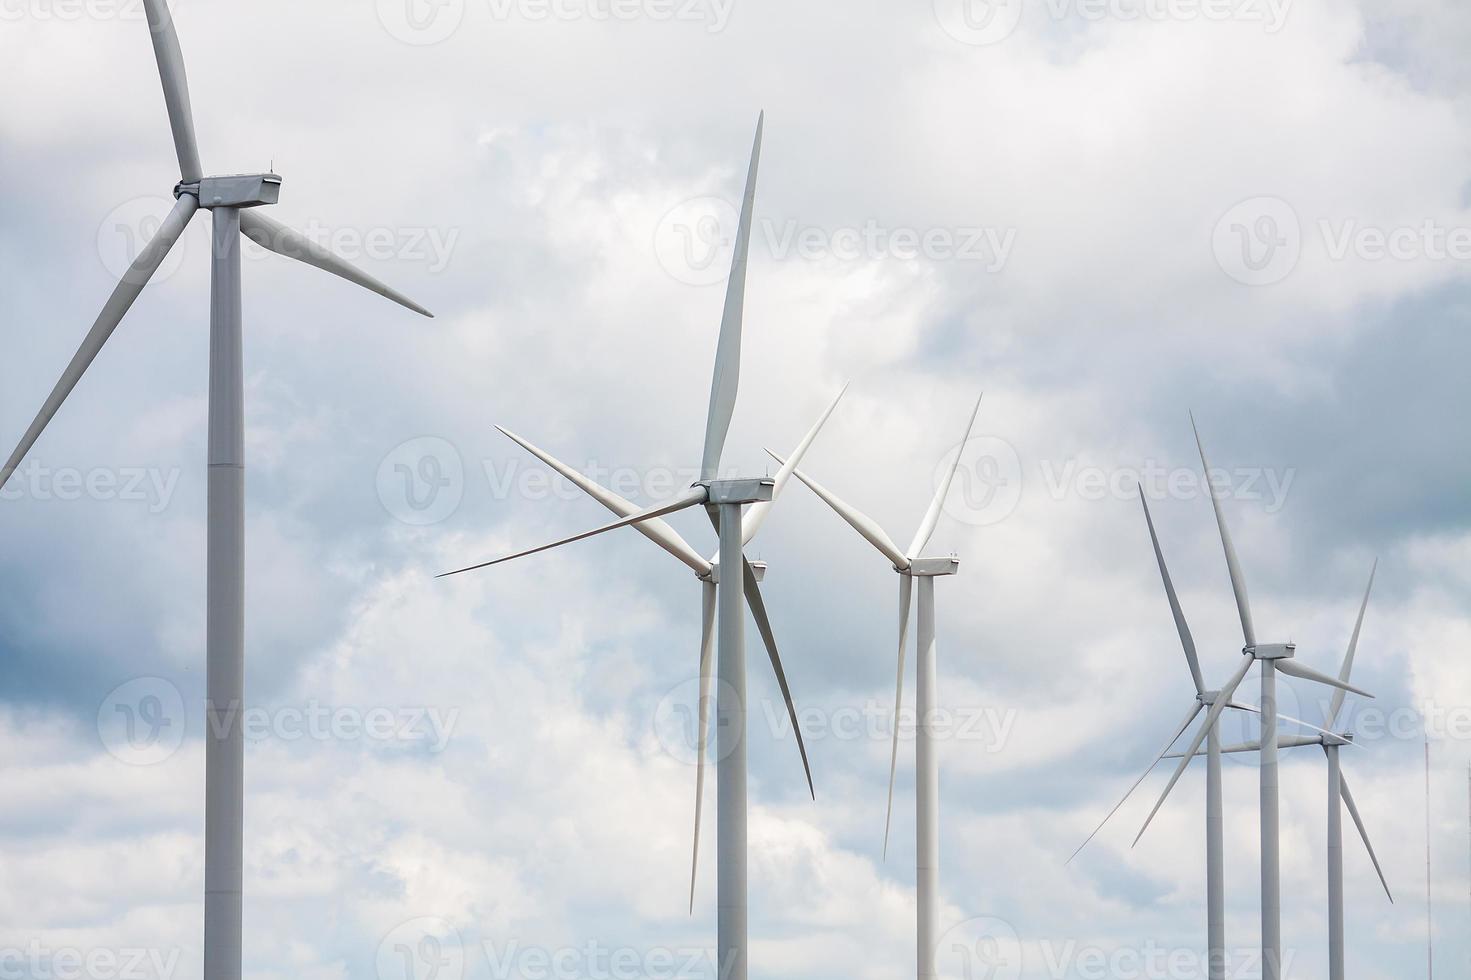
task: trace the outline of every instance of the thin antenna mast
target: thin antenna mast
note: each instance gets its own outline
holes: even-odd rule
[[[1431,759],[1429,735],[1427,731],[1425,743],[1426,805],[1425,813],[1426,829],[1426,847],[1427,855],[1426,868],[1427,946],[1427,975],[1429,980],[1433,980],[1433,961],[1434,939],[1433,918],[1431,812]]]

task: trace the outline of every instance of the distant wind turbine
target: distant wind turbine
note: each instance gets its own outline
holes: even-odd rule
[[[183,58],[173,18],[165,0],[144,0],[181,173],[173,210],[135,258],[12,455],[0,470],[0,488],[4,487],[84,375],[200,209],[213,212],[208,441],[207,570],[207,674],[204,980],[240,980],[242,965],[242,905],[244,774],[242,714],[244,707],[244,494],[241,234],[269,250],[339,276],[427,317],[433,314],[306,237],[251,209],[277,203],[282,181],[275,173],[207,177],[201,164]]]
[[[982,402],[978,399],[955,459],[943,479],[908,549],[902,552],[877,522],[837,497],[799,469],[795,475],[886,558],[900,577],[898,675],[884,850],[886,856],[892,815],[908,632],[914,579],[919,579],[916,752],[917,766],[917,967],[920,980],[937,977],[938,914],[940,910],[939,797],[939,762],[935,733],[935,713],[939,706],[934,587],[935,578],[957,574],[960,562],[956,557],[934,558],[921,557],[933,537]],[[771,454],[786,469],[796,462]]]
[[[1198,431],[1195,435],[1223,547],[1245,641],[1243,663],[1218,695],[1197,735],[1182,755],[1179,765],[1136,840],[1141,839],[1207,738],[1215,728],[1254,663],[1261,664],[1261,728],[1264,733],[1276,733],[1279,726],[1277,672],[1371,698],[1370,693],[1295,662],[1295,644],[1260,644],[1257,640],[1245,582]],[[1281,980],[1283,968],[1281,926],[1280,830],[1279,739],[1265,736],[1260,743],[1261,890],[1263,980]]]

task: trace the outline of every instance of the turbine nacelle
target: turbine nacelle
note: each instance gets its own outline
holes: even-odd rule
[[[202,209],[227,208],[249,208],[274,205],[279,202],[282,177],[273,173],[245,175],[228,175],[204,178],[193,182],[182,182],[176,186],[174,193],[176,199],[186,194],[194,196]]]
[[[1244,654],[1260,661],[1273,661],[1290,660],[1295,658],[1296,645],[1292,643],[1285,644],[1260,644],[1248,646],[1243,649]]]
[[[914,559],[907,568],[894,567],[900,574],[919,578],[948,576],[958,574],[960,565],[959,557]]]
[[[769,502],[775,498],[776,480],[770,477],[725,480],[701,481],[692,486],[702,488],[706,491],[708,503],[712,505],[742,505]]]

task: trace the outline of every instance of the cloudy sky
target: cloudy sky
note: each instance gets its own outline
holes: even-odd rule
[[[1437,966],[1456,972],[1468,958],[1466,769],[1471,760],[1471,464],[1467,436],[1471,237],[1471,13],[1452,0],[1045,0],[782,4],[771,0],[179,0],[206,171],[283,173],[278,219],[306,230],[437,311],[429,322],[313,270],[249,249],[245,263],[249,486],[247,972],[253,980],[708,977],[714,937],[713,851],[706,847],[694,916],[686,909],[694,776],[688,743],[699,626],[698,582],[669,556],[629,533],[448,582],[433,574],[591,526],[605,515],[494,430],[501,423],[641,501],[685,485],[698,459],[733,216],[758,111],[767,111],[740,400],[725,463],[762,473],[852,380],[807,468],[907,542],[979,392],[987,397],[933,549],[963,556],[962,575],[940,583],[946,930],[988,954],[994,980],[1194,979],[1204,939],[1203,773],[1191,773],[1139,847],[1129,845],[1166,777],[1157,773],[1075,864],[1064,862],[1158,749],[1192,695],[1135,493],[1144,484],[1211,682],[1228,677],[1242,642],[1188,420],[1194,410],[1222,484],[1264,640],[1296,640],[1303,662],[1336,672],[1373,561],[1380,563],[1355,677],[1381,696],[1348,709],[1363,746],[1344,761],[1399,904],[1387,903],[1358,839],[1348,841],[1350,965],[1363,980],[1419,976],[1426,948],[1423,732],[1432,734]],[[0,500],[0,976],[197,977],[202,916],[203,622],[208,230],[200,218]],[[754,544],[813,758],[813,804],[765,662],[751,658],[753,976],[889,980],[913,970],[912,741],[905,727],[892,855],[882,860],[897,604],[888,563],[796,484]],[[0,441],[17,441],[142,239],[167,211],[178,168],[137,0],[0,0]],[[1285,931],[1294,979],[1326,975],[1325,776],[1321,757],[1303,752],[1283,768]],[[1258,973],[1256,771],[1236,761],[1227,771],[1230,940],[1239,977]],[[1319,723],[1322,696],[1294,683],[1283,710]],[[715,547],[699,516],[675,521],[700,549]]]

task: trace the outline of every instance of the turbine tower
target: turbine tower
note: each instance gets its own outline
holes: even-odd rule
[[[765,114],[759,119],[746,182],[716,356],[699,482],[669,502],[628,514],[616,522],[553,543],[445,574],[456,575],[532,555],[624,527],[640,527],[689,508],[704,507],[720,538],[716,581],[715,624],[718,641],[717,743],[718,961],[723,978],[747,980],[749,968],[747,862],[747,684],[744,607],[749,600],[753,610],[765,609],[754,568],[744,555],[747,520],[774,500],[779,480],[771,478],[720,479],[721,459],[736,404],[739,383],[746,274]],[[780,676],[781,670],[764,613],[757,612],[757,621]],[[660,524],[652,529],[662,536]]]
[[[244,708],[244,494],[241,234],[269,250],[339,276],[427,317],[433,314],[302,235],[252,209],[277,203],[282,178],[272,174],[207,177],[201,164],[183,58],[173,18],[165,0],[144,0],[181,173],[174,209],[132,263],[12,455],[0,470],[2,489],[103,348],[200,208],[212,211],[212,270],[210,320],[207,519],[207,674],[204,980],[240,980],[242,967],[242,919],[244,772],[242,715]]]
[[[884,852],[886,856],[891,826],[899,735],[898,718],[902,702],[908,630],[914,581],[919,579],[916,752],[917,880],[917,975],[922,980],[938,978],[936,962],[940,905],[939,800],[939,762],[935,733],[935,712],[939,709],[934,587],[936,578],[958,574],[960,561],[955,557],[921,558],[934,533],[982,402],[978,399],[953,464],[947,471],[909,548],[902,552],[877,522],[837,497],[799,469],[794,472],[801,481],[891,562],[900,577],[898,675]],[[772,454],[784,470],[794,463]]]
[[[1218,496],[1210,475],[1210,468],[1197,428],[1195,435],[1223,547],[1245,641],[1243,662],[1216,699],[1201,727],[1135,841],[1141,839],[1228,706],[1254,663],[1261,664],[1261,727],[1264,735],[1260,743],[1261,900],[1263,980],[1282,980],[1279,758],[1277,680],[1278,672],[1373,699],[1374,695],[1296,662],[1296,645],[1291,643],[1266,644],[1258,643],[1243,575]]]

